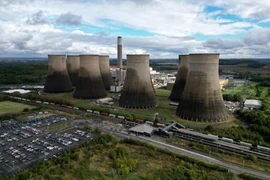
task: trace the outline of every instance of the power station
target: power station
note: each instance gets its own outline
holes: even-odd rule
[[[69,92],[73,90],[72,86],[67,69],[66,62],[66,55],[48,55],[48,71],[46,80],[44,88],[44,92],[49,93],[54,93]]]
[[[67,55],[67,67],[69,75],[71,81],[73,86],[75,86],[77,84],[79,76],[80,64],[80,60],[78,55]]]
[[[102,79],[100,71],[99,62],[99,56],[97,55],[90,55],[84,54],[86,55],[79,55],[80,61],[79,81],[76,85],[75,91],[73,95],[75,98],[86,99],[90,99],[101,98],[106,96],[106,93],[105,88]]]
[[[170,98],[170,100],[177,102],[179,102],[182,94],[184,90],[188,73],[189,65],[189,55],[179,55],[179,62],[178,71],[177,73],[175,82],[169,98]]]
[[[99,64],[101,76],[106,90],[110,90],[110,86],[114,85],[114,84],[110,71],[110,67],[109,56],[107,55],[102,55],[100,56],[99,57]]]
[[[126,108],[148,108],[155,107],[156,105],[155,91],[152,85],[149,67],[149,55],[141,54],[143,55],[133,55],[129,54],[131,55],[127,55],[127,69],[126,76],[124,84],[119,101],[119,105]]]
[[[228,117],[223,101],[223,99],[220,88],[219,79],[218,69],[219,63],[219,54],[189,54],[189,69],[187,79],[183,93],[180,99],[178,107],[176,113],[176,115],[184,119],[195,121],[206,122],[218,122],[225,121]]]

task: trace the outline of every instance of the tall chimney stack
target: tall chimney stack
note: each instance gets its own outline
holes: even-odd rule
[[[122,68],[122,37],[120,36],[118,36],[117,41],[117,66],[118,68]]]

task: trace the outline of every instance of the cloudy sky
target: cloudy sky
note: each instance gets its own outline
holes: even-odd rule
[[[247,58],[251,57],[262,58],[270,57],[270,0],[168,0],[0,0],[0,57],[22,57],[45,56],[53,53],[78,54],[83,53],[108,54],[112,57],[116,57],[117,36],[123,36],[123,55],[130,53],[149,53],[152,58],[177,58],[178,54],[218,52],[224,58]]]

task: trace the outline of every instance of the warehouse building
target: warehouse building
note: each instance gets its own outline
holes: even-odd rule
[[[247,99],[246,101],[245,99],[244,105],[244,109],[251,110],[255,109],[259,109],[262,105],[262,101],[253,99]]]
[[[151,126],[152,125],[144,124],[140,124],[138,125],[133,127],[128,130],[131,133],[133,133],[137,135],[142,135],[149,136],[149,137],[153,135],[156,130],[157,129]]]

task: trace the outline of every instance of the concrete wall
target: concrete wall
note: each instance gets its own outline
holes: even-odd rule
[[[46,80],[44,88],[44,92],[51,93],[69,92],[73,90],[72,86],[67,69],[66,62],[66,56],[64,55],[48,55],[48,71]]]
[[[106,90],[110,90],[110,86],[114,85],[114,84],[110,71],[110,69],[109,56],[99,56],[99,65],[102,79]]]
[[[152,85],[149,67],[149,55],[127,55],[127,69],[125,81],[119,102],[119,105],[126,108],[146,108],[155,107],[156,105],[155,91]]]
[[[80,59],[80,63],[79,80],[76,86],[75,91],[73,95],[75,98],[86,99],[91,99],[102,98],[106,96],[106,93],[104,85],[101,76],[99,65],[99,56],[97,55],[79,55]]]
[[[178,71],[177,73],[175,82],[171,93],[169,99],[176,102],[179,102],[182,94],[184,90],[186,82],[189,66],[189,55],[179,55],[180,65],[179,63]]]
[[[75,86],[78,81],[79,75],[80,66],[80,62],[79,55],[67,55],[67,67],[69,74],[69,76],[73,86]]]
[[[226,120],[228,116],[224,105],[219,82],[218,66],[219,60],[219,54],[191,54],[189,64],[189,70],[185,88],[181,97],[176,113],[181,118],[189,120],[207,122],[218,122]]]

